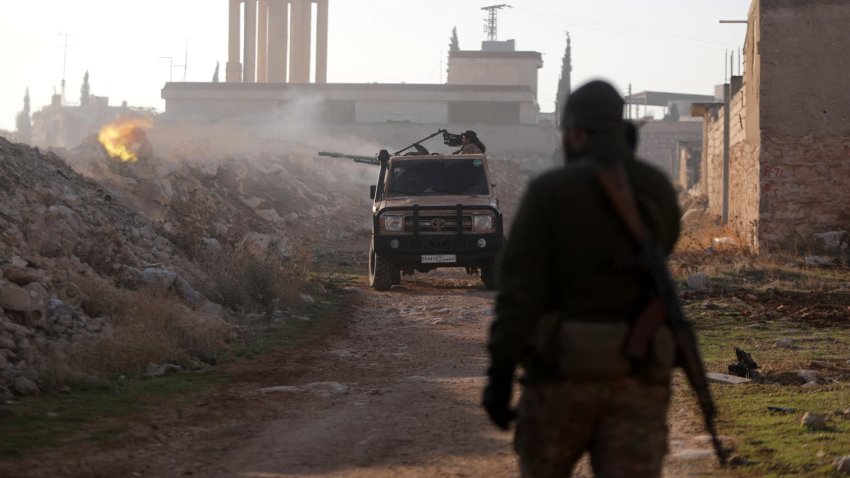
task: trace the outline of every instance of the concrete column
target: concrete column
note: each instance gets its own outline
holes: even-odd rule
[[[310,79],[310,68],[312,5],[312,0],[292,0],[292,34],[290,68],[290,82],[295,83],[309,83]]]
[[[285,83],[287,79],[288,51],[289,25],[289,0],[270,0],[269,6],[268,57],[268,81],[275,83]]]
[[[244,44],[244,83],[254,83],[256,76],[256,55],[257,33],[257,0],[245,0],[246,4],[245,13]]]
[[[269,5],[268,0],[259,0],[259,14],[258,37],[257,77],[257,81],[264,83],[268,81],[267,66],[269,46],[268,42],[269,20]]]
[[[229,30],[228,61],[226,67],[226,82],[242,82],[242,65],[240,61],[240,32],[241,0],[229,0]]]
[[[329,0],[318,0],[316,28],[317,32],[316,51],[316,72],[315,79],[316,83],[322,84],[327,83],[328,44],[328,26],[329,20],[328,18]]]

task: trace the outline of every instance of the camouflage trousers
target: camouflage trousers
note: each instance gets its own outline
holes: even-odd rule
[[[663,458],[667,450],[667,430],[666,419],[670,396],[669,385],[648,384],[631,377],[603,382],[579,382],[565,381],[547,382],[525,386],[519,403],[515,447],[520,459],[522,478],[549,478],[570,476],[575,465],[585,451],[589,452],[594,475],[599,478],[616,477],[629,477],[636,478],[660,476]]]

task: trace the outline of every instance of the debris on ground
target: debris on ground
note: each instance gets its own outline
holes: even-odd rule
[[[767,407],[768,411],[776,413],[793,413],[797,411],[797,408],[783,407],[769,406]]]
[[[849,475],[850,475],[850,455],[846,455],[835,460],[834,464],[836,471]]]
[[[750,354],[736,347],[734,349],[736,354],[737,362],[733,364],[728,365],[728,372],[736,376],[752,379],[759,377],[759,373],[757,370],[759,367]]]
[[[743,384],[752,382],[752,379],[721,373],[711,372],[706,374],[706,377],[710,380],[716,382],[735,385],[739,384]]]

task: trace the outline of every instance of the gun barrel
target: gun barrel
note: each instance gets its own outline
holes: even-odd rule
[[[357,155],[353,155],[335,152],[320,151],[318,154],[319,156],[350,159],[357,163],[367,164],[374,165],[380,165],[379,160],[375,157],[371,156]]]

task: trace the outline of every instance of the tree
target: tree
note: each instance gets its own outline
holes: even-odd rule
[[[83,86],[82,84],[81,89],[80,106],[88,106],[90,102],[91,98],[91,90],[89,82],[89,73],[87,70],[83,79]]]
[[[456,27],[453,27],[452,32],[452,34],[450,38],[449,49],[450,52],[455,52],[460,50],[458,36]]]
[[[680,120],[680,115],[677,103],[673,102],[669,104],[668,113],[664,117],[664,121],[676,122]]]
[[[30,99],[29,90],[27,87],[24,99],[24,109],[16,116],[16,139],[21,142],[27,143],[31,143],[31,134],[32,130],[30,112],[31,114],[30,105]]]
[[[556,96],[556,121],[560,121],[560,117],[559,113],[564,106],[571,91],[571,74],[572,70],[571,59],[571,38],[569,32],[566,33],[567,39],[565,52],[562,63],[562,69],[558,85],[558,88]]]

